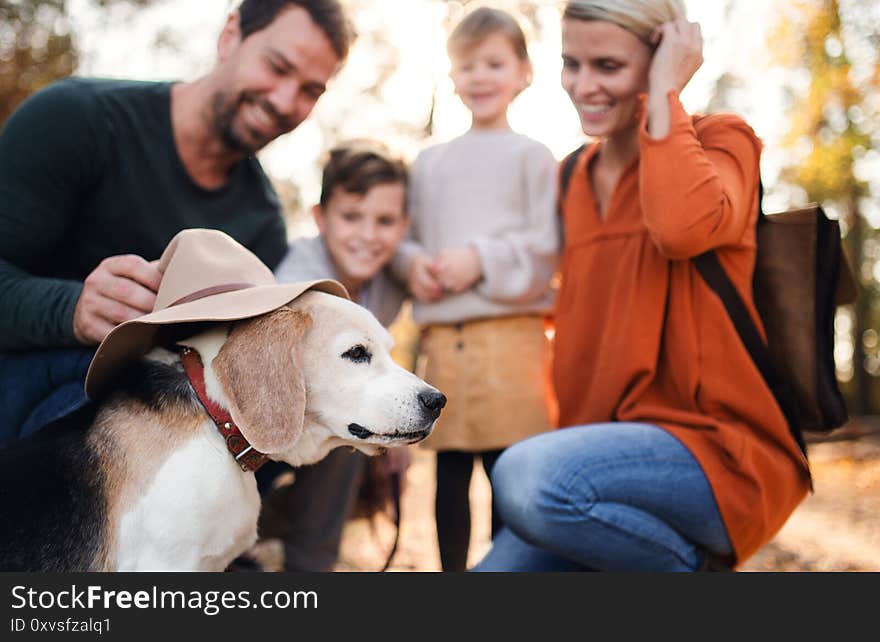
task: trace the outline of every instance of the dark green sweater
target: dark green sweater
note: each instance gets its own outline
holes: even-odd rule
[[[0,133],[0,351],[75,345],[72,326],[73,312],[85,278],[106,256],[135,253],[150,261],[159,257],[171,238],[183,228],[202,227],[222,230],[241,242],[273,269],[286,251],[286,233],[278,199],[256,158],[247,158],[235,166],[225,187],[208,191],[194,184],[176,152],[171,125],[169,83],[69,78],[53,84],[23,102]]]

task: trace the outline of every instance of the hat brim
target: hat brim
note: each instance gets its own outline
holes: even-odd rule
[[[316,290],[349,299],[347,291],[339,282],[327,279],[313,281],[260,286],[213,295],[190,302],[166,308],[123,323],[114,328],[101,343],[91,361],[85,380],[85,392],[90,399],[96,400],[108,392],[115,375],[129,363],[139,358],[155,346],[155,338],[160,328],[167,325],[203,322],[226,322],[251,318],[274,310],[292,301],[307,291]]]

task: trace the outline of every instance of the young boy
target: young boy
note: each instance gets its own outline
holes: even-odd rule
[[[406,165],[377,144],[364,141],[341,146],[332,150],[324,167],[320,202],[312,210],[320,236],[293,240],[275,273],[278,282],[288,282],[333,277],[345,285],[352,299],[369,309],[385,327],[394,322],[406,293],[385,270],[410,224],[405,209],[408,178]],[[285,551],[285,571],[330,571],[335,564],[343,527],[354,503],[366,466],[367,456],[350,449],[338,448],[316,465],[295,470],[295,483],[272,490],[270,485],[285,465],[270,467],[269,463],[258,471],[257,479],[264,502],[260,528],[262,537],[269,535],[283,538]]]

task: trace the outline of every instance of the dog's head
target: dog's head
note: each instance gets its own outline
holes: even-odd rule
[[[386,447],[415,443],[429,435],[447,399],[437,390],[395,363],[389,353],[394,340],[369,311],[347,300],[312,290],[276,311],[234,324],[205,372],[208,393],[226,407],[252,446],[272,457],[298,466],[318,460],[336,446],[351,445],[371,455]],[[213,356],[196,344],[206,362]]]

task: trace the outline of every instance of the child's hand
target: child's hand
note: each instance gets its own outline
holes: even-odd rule
[[[451,248],[441,251],[435,262],[439,282],[443,289],[452,293],[458,293],[468,289],[482,277],[482,270],[479,256],[476,250],[470,246],[457,248]]]
[[[652,44],[660,43],[654,53],[649,72],[649,81],[650,93],[664,97],[671,89],[679,93],[703,63],[702,49],[703,40],[699,24],[681,19],[665,23],[655,30],[651,37]]]
[[[426,255],[417,255],[411,259],[408,276],[408,287],[413,296],[419,301],[425,303],[436,302],[443,297],[442,287],[437,277],[434,261]]]

